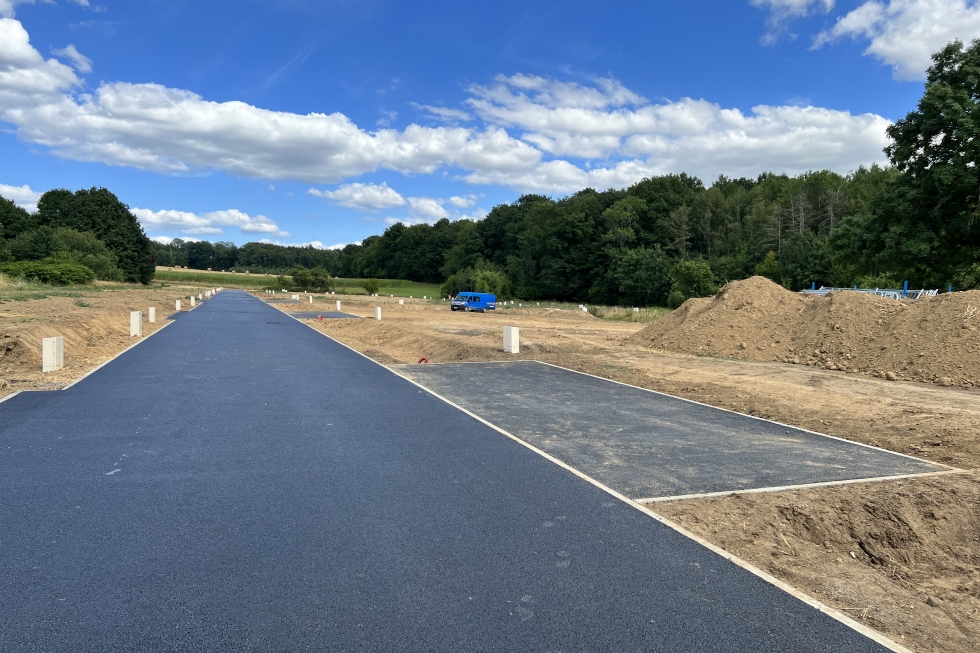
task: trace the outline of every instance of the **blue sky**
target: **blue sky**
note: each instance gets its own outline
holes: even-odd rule
[[[748,0],[669,2],[428,2],[275,0],[189,1],[0,0],[0,194],[29,208],[46,189],[106,186],[132,207],[150,236],[337,246],[380,232],[396,219],[408,223],[482,216],[495,205],[531,192],[559,197],[584,187],[622,188],[646,176],[684,171],[704,179],[828,168],[845,173],[860,165],[884,161],[885,127],[915,106],[931,52],[955,37],[965,41],[980,36],[980,9],[974,0]]]

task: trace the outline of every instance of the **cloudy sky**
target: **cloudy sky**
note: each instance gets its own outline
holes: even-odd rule
[[[0,0],[0,194],[30,209],[45,189],[105,186],[130,205],[151,237],[335,245],[358,241],[396,221],[410,223],[483,216],[492,207],[529,191],[558,197],[584,187],[621,188],[650,175],[687,172],[703,179],[828,168],[843,173],[883,159],[886,125],[915,107],[931,52],[953,39],[980,38],[980,8],[975,0],[758,0],[618,1],[394,2],[390,0]]]

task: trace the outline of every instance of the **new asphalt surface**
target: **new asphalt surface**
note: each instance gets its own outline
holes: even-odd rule
[[[0,651],[465,651],[865,652],[884,648],[384,369],[244,293],[225,290],[68,390],[22,393],[0,406]]]
[[[948,471],[943,465],[700,404],[533,361],[393,366],[398,372],[629,497],[638,499]]]

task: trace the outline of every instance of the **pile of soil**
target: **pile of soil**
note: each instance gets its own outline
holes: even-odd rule
[[[923,299],[897,301],[863,293],[841,291],[818,297],[791,292],[761,276],[726,284],[714,297],[688,300],[680,308],[631,337],[629,344],[669,352],[801,364],[825,369],[862,373],[892,380],[908,380],[969,388],[980,384],[980,291],[949,293]]]

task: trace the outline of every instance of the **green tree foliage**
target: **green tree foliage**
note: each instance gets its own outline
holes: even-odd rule
[[[333,283],[328,271],[321,266],[316,267],[311,270],[301,265],[296,265],[289,272],[295,285],[300,288],[307,291],[327,291],[333,287]]]
[[[378,279],[374,278],[368,278],[363,281],[362,286],[369,295],[378,293],[380,287]]]
[[[491,293],[501,300],[511,297],[511,284],[505,272],[501,267],[480,259],[474,266],[465,268],[454,273],[443,283],[440,290],[443,295],[455,296],[461,292],[470,291]]]
[[[36,217],[6,198],[0,197],[0,239],[7,240],[15,238],[18,234],[35,229],[38,226]]]
[[[680,261],[671,268],[670,275],[672,281],[671,294],[677,293],[684,298],[701,297],[712,295],[717,291],[717,285],[714,275],[708,262],[701,258],[697,259]]]
[[[775,251],[769,251],[763,261],[756,266],[754,274],[766,277],[773,281],[779,283],[782,277],[782,267],[776,258]]]
[[[73,229],[62,227],[55,229],[45,225],[31,231],[22,233],[9,242],[9,253],[15,261],[39,261],[55,256],[58,261],[76,263],[90,268],[98,279],[112,281],[124,281],[124,275],[117,265],[116,257],[103,242],[98,240],[92,232],[79,232]]]
[[[79,232],[92,232],[98,240],[103,242],[117,259],[116,266],[121,270],[126,281],[146,284],[152,279],[155,268],[154,248],[136,218],[118,198],[104,187],[73,192],[66,190],[52,190],[44,194],[38,202],[37,221],[39,225],[53,228],[69,228]]]
[[[854,216],[846,225],[848,233],[836,235],[843,254],[852,256],[858,263],[858,271],[873,275],[884,273],[910,280],[914,286],[928,285],[940,286],[963,278],[959,271],[972,265],[980,255],[980,74],[980,41],[973,41],[968,48],[956,40],[932,56],[933,64],[928,70],[925,91],[916,108],[888,129],[892,142],[885,150],[899,174],[872,199],[868,214]]]

